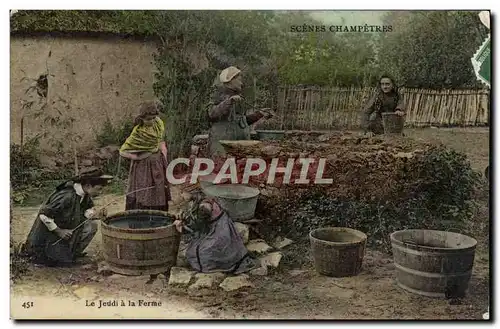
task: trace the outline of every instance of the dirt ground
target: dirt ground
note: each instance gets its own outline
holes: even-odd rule
[[[191,292],[168,286],[164,276],[160,276],[153,284],[145,284],[149,277],[126,277],[114,275],[106,278],[97,274],[97,263],[102,260],[100,232],[88,248],[90,260],[87,264],[65,269],[57,268],[31,267],[30,274],[11,286],[11,317],[17,319],[50,318],[73,318],[100,319],[104,318],[195,319],[481,319],[489,304],[489,253],[487,236],[475,236],[478,241],[474,268],[467,295],[458,306],[446,300],[423,297],[406,292],[396,285],[393,261],[390,256],[374,250],[368,250],[364,259],[362,272],[358,276],[347,278],[331,278],[319,275],[313,269],[310,261],[300,267],[290,265],[283,261],[281,268],[265,277],[252,280],[255,288],[233,293],[212,290]],[[466,152],[474,169],[483,171],[488,163],[489,151],[489,129],[432,129],[408,130],[410,136],[443,142],[457,150]],[[36,216],[37,208],[15,208],[11,235],[16,242],[21,243],[25,238]],[[108,209],[109,214],[123,209],[124,197],[105,194],[95,202],[100,206],[116,200]],[[483,211],[474,220],[485,224],[489,222],[486,200],[479,200],[483,205]],[[126,306],[112,306],[97,308],[100,300],[115,300],[120,305],[122,300]],[[139,300],[157,303],[152,306],[128,306],[132,300],[138,305]],[[285,257],[299,251],[292,246],[288,252],[285,248]],[[93,300],[97,306],[88,306]],[[174,192],[174,204],[178,196]],[[308,250],[301,250],[307,255]]]

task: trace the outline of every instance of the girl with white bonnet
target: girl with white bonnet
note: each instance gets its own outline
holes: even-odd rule
[[[250,126],[263,118],[267,119],[273,116],[272,112],[267,108],[261,109],[249,114],[246,113],[248,107],[245,103],[242,94],[243,83],[241,70],[234,66],[230,66],[222,71],[216,81],[217,90],[209,106],[208,113],[211,126],[209,133],[209,153],[212,158],[225,155],[224,148],[217,142],[221,140],[250,140]]]

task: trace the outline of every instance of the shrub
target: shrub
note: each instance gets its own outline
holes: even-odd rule
[[[15,282],[25,275],[29,273],[29,262],[27,258],[22,256],[20,250],[21,249],[20,245],[16,245],[12,239],[10,241],[10,268],[11,280]]]
[[[44,200],[45,196],[45,192],[49,193],[60,183],[64,180],[72,176],[72,167],[60,168],[54,171],[42,168],[40,157],[39,139],[36,137],[27,140],[22,147],[17,144],[12,144],[10,150],[11,195],[12,201],[16,204],[38,203]]]
[[[271,239],[278,235],[286,235],[307,242],[309,232],[315,228],[327,226],[342,226],[360,230],[368,235],[368,245],[378,246],[390,252],[390,242],[389,235],[396,230],[412,229],[429,229],[457,231],[462,232],[466,229],[473,215],[474,205],[473,199],[479,182],[480,175],[474,172],[463,154],[443,147],[433,147],[420,156],[410,160],[399,176],[400,188],[390,197],[383,200],[375,200],[337,199],[327,196],[323,190],[307,190],[297,193],[291,190],[284,191],[274,198],[261,198],[259,202],[257,216],[268,219],[267,232],[262,232]]]
[[[27,140],[22,147],[18,144],[11,144],[10,153],[10,168],[11,184],[14,189],[24,186],[33,181],[39,180],[42,175],[42,170],[39,157],[39,148],[40,144],[38,138],[32,138]]]
[[[96,140],[99,147],[103,147],[111,145],[122,145],[125,141],[132,131],[134,127],[133,118],[128,118],[124,119],[121,123],[114,125],[108,117],[103,125],[102,129],[96,136]]]
[[[11,237],[10,242],[10,272],[12,282],[17,280],[29,272],[29,264],[27,259],[22,256],[20,250],[20,246],[15,244],[14,240]],[[13,217],[12,204],[10,206],[10,224],[12,224]]]

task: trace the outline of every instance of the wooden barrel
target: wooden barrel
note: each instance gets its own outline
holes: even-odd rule
[[[397,282],[400,287],[413,293],[431,297],[443,297],[450,298],[463,296],[466,292],[472,271],[477,241],[470,237],[458,233],[430,230],[405,230],[392,233],[391,239]]]
[[[113,272],[125,275],[138,275],[157,274],[169,272],[170,268],[176,265],[177,256],[180,242],[180,235],[172,223],[176,219],[171,215],[163,211],[133,210],[114,214],[105,219],[101,226],[103,251],[105,259]]]
[[[312,253],[314,260],[314,265],[317,272],[323,275],[335,277],[344,277],[357,275],[360,271],[362,266],[367,238],[365,234],[359,231],[348,228],[340,227],[328,227],[314,230],[310,232],[310,240]]]
[[[385,134],[402,134],[403,132],[405,120],[404,116],[400,116],[395,113],[391,112],[386,112],[382,113],[382,119],[384,131]]]

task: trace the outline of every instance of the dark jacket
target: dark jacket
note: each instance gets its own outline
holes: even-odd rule
[[[404,112],[405,110],[402,98],[400,94],[396,91],[386,94],[380,91],[373,96],[366,105],[363,114],[363,118],[362,127],[366,129],[373,123],[382,122],[382,113],[387,112],[394,112],[397,110]]]
[[[44,215],[54,220],[55,224],[62,229],[73,229],[86,220],[84,215],[85,211],[93,207],[93,202],[89,196],[85,195],[83,199],[78,195],[73,187],[73,182],[68,182],[58,186],[41,208],[29,233],[26,241],[22,248],[23,252],[26,256],[31,256],[35,259],[42,262],[48,260],[47,254],[58,255],[55,260],[53,256],[51,261],[66,262],[71,262],[73,259],[75,247],[80,238],[81,228],[76,230],[69,241],[61,241],[53,245],[59,238],[54,232],[49,231],[40,218],[40,215]],[[57,251],[53,250],[57,247]]]

